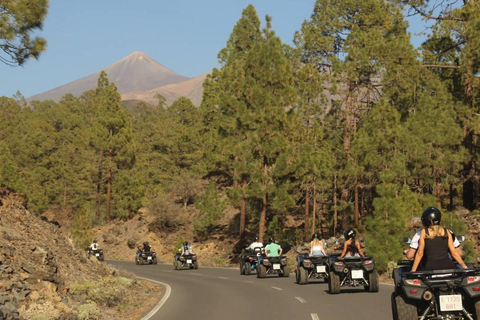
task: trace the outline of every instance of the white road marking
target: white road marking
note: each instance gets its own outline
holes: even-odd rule
[[[163,272],[169,272],[169,273],[174,271],[170,270],[160,270]]]
[[[225,277],[218,277],[221,279],[229,280],[229,278]]]
[[[203,276],[203,274],[193,273],[190,274],[198,276]]]
[[[171,288],[168,284],[150,279],[146,278],[141,278],[143,279],[161,284],[162,285],[165,287],[166,291],[163,297],[155,307],[146,315],[142,318],[140,319],[143,320],[147,320],[151,318],[163,305],[169,297],[169,296],[171,292]]]
[[[284,289],[281,288],[272,286],[271,288],[275,289],[280,291]]]
[[[245,281],[243,282],[250,283],[254,283],[251,281]]]
[[[319,320],[319,318],[317,314],[316,313],[312,313],[314,314],[311,314],[312,320]]]
[[[295,299],[296,299],[302,303],[306,303],[307,301],[300,297],[295,297]]]

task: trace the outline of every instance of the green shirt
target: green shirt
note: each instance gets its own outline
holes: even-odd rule
[[[272,244],[268,244],[265,248],[267,255],[268,256],[273,257],[277,257],[279,256],[279,252],[281,248],[280,245],[279,245],[275,243],[270,243]]]

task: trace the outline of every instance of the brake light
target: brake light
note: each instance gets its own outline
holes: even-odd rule
[[[413,279],[415,280],[405,280],[406,283],[410,285],[420,286],[421,285],[421,281],[417,279]]]
[[[480,291],[480,287],[473,287],[472,290],[475,291]]]
[[[467,283],[471,283],[480,281],[480,276],[469,276],[467,279]]]
[[[414,289],[412,290],[410,290],[411,295],[412,294],[414,294],[418,293],[418,290]]]
[[[343,262],[335,262],[335,266],[336,265],[342,266],[343,264]]]

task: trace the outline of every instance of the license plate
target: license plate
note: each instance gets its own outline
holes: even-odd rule
[[[189,265],[190,263],[191,265],[192,261],[191,259],[187,259],[186,261]]]
[[[459,311],[463,309],[462,300],[462,296],[460,295],[441,295],[440,298],[440,310],[443,311]]]
[[[280,264],[273,264],[273,269],[276,270],[280,270],[281,268]]]
[[[100,254],[98,253],[96,253],[97,258]]]
[[[149,260],[152,260],[152,257],[150,256],[149,255],[147,259]]]
[[[324,266],[316,266],[316,269],[317,273],[325,273],[326,271],[326,267]]]
[[[353,270],[351,271],[352,279],[363,279],[363,270]]]

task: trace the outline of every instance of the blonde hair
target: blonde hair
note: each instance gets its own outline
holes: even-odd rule
[[[312,241],[312,245],[314,245],[319,244],[323,246],[323,244],[318,238],[314,238]]]
[[[439,225],[433,225],[429,227],[428,227],[426,231],[425,232],[425,238],[429,239],[433,239],[437,237],[444,237],[449,235],[446,235],[444,227],[443,227]],[[427,232],[428,229],[428,234]]]

